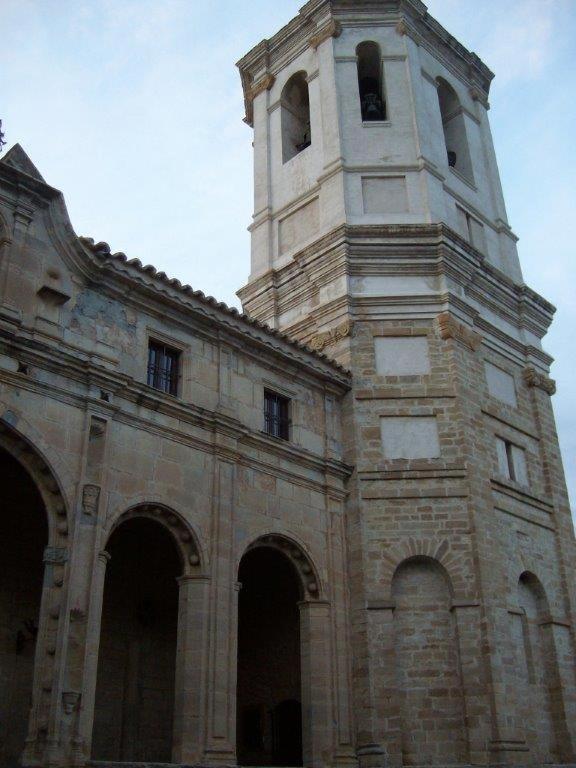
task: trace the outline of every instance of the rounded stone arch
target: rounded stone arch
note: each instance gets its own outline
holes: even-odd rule
[[[192,528],[183,516],[167,505],[156,502],[140,502],[133,505],[111,521],[104,531],[104,540],[107,544],[113,534],[123,523],[135,518],[145,518],[153,520],[163,526],[170,533],[176,547],[182,567],[182,576],[203,575],[205,568],[205,560],[197,536]]]
[[[452,599],[462,599],[470,597],[468,585],[464,577],[465,568],[462,556],[451,552],[448,540],[444,539],[410,539],[391,548],[384,556],[383,573],[383,579],[387,585],[388,597],[392,600],[392,587],[395,574],[403,563],[411,559],[420,558],[435,561],[445,573],[450,585]]]
[[[324,598],[324,589],[317,569],[311,557],[300,542],[284,534],[274,533],[268,533],[260,536],[251,542],[242,552],[236,564],[236,572],[238,573],[241,561],[245,554],[257,548],[265,548],[274,549],[283,554],[292,565],[294,569],[300,584],[302,600],[319,600]]]
[[[517,581],[517,590],[519,606],[521,609],[527,612],[526,605],[523,604],[522,597],[522,592],[529,594],[536,614],[540,618],[550,615],[550,605],[546,589],[542,582],[534,572],[530,570],[524,570],[520,575]]]
[[[69,513],[70,507],[60,478],[62,473],[54,469],[54,463],[61,464],[55,457],[46,458],[47,451],[38,435],[33,435],[34,439],[30,439],[31,429],[21,429],[27,426],[23,419],[18,418],[18,430],[6,419],[13,414],[5,411],[0,418],[0,447],[13,457],[26,471],[37,488],[43,502],[46,511],[48,530],[48,547],[68,550],[69,544]]]
[[[399,576],[406,567],[420,564],[432,566],[435,572],[442,578],[444,582],[451,600],[454,598],[454,592],[452,580],[447,570],[437,558],[426,555],[413,555],[404,559],[396,568],[392,577],[391,594],[394,598],[394,588]]]

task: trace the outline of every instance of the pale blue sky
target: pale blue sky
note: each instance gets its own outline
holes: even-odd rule
[[[19,140],[48,182],[63,191],[75,231],[110,243],[113,250],[121,250],[231,304],[239,305],[234,292],[245,282],[249,269],[249,241],[246,229],[252,213],[251,130],[242,122],[243,104],[239,79],[234,64],[247,50],[291,18],[303,3],[293,0],[0,0],[0,112],[9,146]],[[559,308],[545,346],[557,359],[551,374],[559,381],[554,403],[572,498],[576,500],[576,362],[576,268],[572,231],[576,215],[576,161],[573,147],[576,131],[576,0],[428,0],[429,11],[462,43],[478,53],[496,73],[491,96],[491,120],[510,221],[520,240],[519,247],[526,282]]]

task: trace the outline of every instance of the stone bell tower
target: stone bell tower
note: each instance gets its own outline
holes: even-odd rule
[[[420,0],[310,0],[289,24],[250,51],[239,63],[245,97],[247,123],[254,128],[255,197],[250,279],[239,292],[245,311],[338,360],[353,372],[353,386],[346,405],[346,458],[355,469],[349,482],[347,516],[356,754],[362,766],[568,763],[576,760],[576,692],[574,674],[575,547],[573,531],[550,399],[555,385],[548,375],[551,359],[540,346],[555,309],[523,283],[514,237],[507,219],[488,119],[490,70],[434,20]]]

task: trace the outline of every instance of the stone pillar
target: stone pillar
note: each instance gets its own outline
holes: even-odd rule
[[[490,707],[486,691],[485,669],[477,642],[481,636],[482,617],[480,603],[468,600],[453,600],[452,610],[456,626],[464,707],[464,720],[467,726],[468,748],[468,761],[476,766],[485,763],[487,759],[487,747],[490,740]]]
[[[237,600],[238,596],[233,551],[234,511],[233,497],[234,487],[234,465],[228,461],[216,460],[214,468],[213,529],[211,566],[209,635],[208,646],[206,733],[205,761],[218,764],[232,764],[236,762],[236,676],[237,654]]]
[[[83,764],[84,760],[90,758],[94,714],[101,622],[105,578],[107,565],[110,559],[109,552],[101,551],[97,555],[91,587],[91,596],[90,607],[87,619],[85,652],[81,699],[82,703],[77,732],[74,740],[75,750],[75,764]]]
[[[209,578],[202,576],[183,576],[178,579],[179,587],[178,639],[177,644],[173,748],[173,762],[183,764],[199,763],[203,754],[204,744],[204,727],[206,707],[206,667],[208,628]]]
[[[65,655],[66,618],[65,614],[66,590],[64,583],[64,572],[68,559],[68,552],[66,548],[47,546],[44,553],[44,562],[45,566],[34,662],[33,695],[28,726],[28,735],[22,761],[24,765],[42,762],[51,765],[60,763],[60,747],[62,672]]]
[[[301,669],[302,720],[303,730],[303,763],[308,768],[319,768],[332,763],[333,743],[332,725],[333,695],[331,682],[332,670],[332,658],[330,638],[331,608],[327,601],[305,601],[300,603]]]
[[[373,730],[374,744],[361,744],[357,752],[361,768],[379,768],[391,762],[402,762],[401,744],[400,713],[397,678],[396,678],[394,614],[395,603],[391,601],[368,601],[367,610],[370,681],[372,698],[374,703]]]
[[[332,586],[331,635],[333,639],[333,668],[334,706],[333,718],[336,728],[334,763],[341,765],[356,765],[353,743],[351,704],[351,676],[349,607],[347,601],[347,591],[349,583],[345,545],[345,537],[343,503],[341,499],[329,498],[328,503],[330,518],[330,526],[328,540]]]

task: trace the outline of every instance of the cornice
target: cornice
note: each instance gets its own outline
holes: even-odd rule
[[[298,445],[276,440],[261,432],[255,432],[231,415],[206,409],[155,390],[124,374],[110,371],[87,360],[79,360],[75,355],[24,339],[4,339],[0,338],[0,349],[24,358],[32,367],[54,374],[63,380],[104,389],[114,395],[114,403],[109,403],[85,393],[70,390],[66,387],[1,369],[0,380],[20,391],[31,391],[44,396],[48,396],[84,411],[88,403],[92,410],[134,427],[151,431],[164,437],[169,435],[174,439],[208,453],[231,451],[230,456],[235,460],[244,455],[241,450],[228,449],[215,443],[212,436],[214,432],[224,434],[238,442],[258,449],[258,455],[270,454],[312,470],[345,478],[352,470],[340,461],[319,456]],[[201,428],[207,432],[205,438],[159,423],[155,419],[145,417],[146,410],[150,415],[160,413],[174,419],[179,423]],[[124,409],[123,403],[138,404],[138,414]],[[245,461],[252,462],[251,454]],[[276,463],[268,465],[278,468]],[[293,472],[286,473],[294,477]]]

